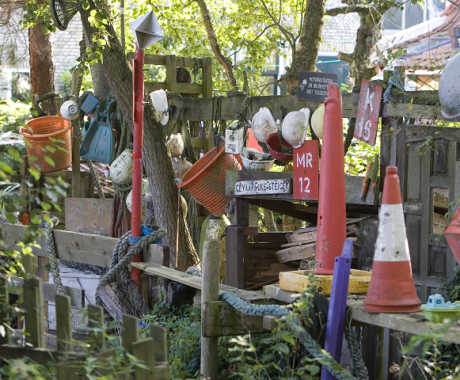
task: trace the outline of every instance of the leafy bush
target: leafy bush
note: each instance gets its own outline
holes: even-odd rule
[[[31,118],[29,110],[31,106],[23,103],[6,100],[2,100],[0,103],[0,133],[4,133],[10,131],[17,133],[19,133],[19,127],[25,125],[25,121]]]

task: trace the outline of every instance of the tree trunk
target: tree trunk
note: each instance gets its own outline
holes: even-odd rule
[[[176,256],[176,216],[178,204],[178,192],[174,182],[174,172],[172,162],[167,151],[162,125],[155,120],[152,104],[146,104],[144,110],[144,142],[143,149],[144,165],[151,187],[155,219],[158,225],[167,229],[167,242],[170,247],[172,259]],[[109,35],[108,40],[109,44],[102,51],[103,59],[101,66],[109,84],[110,88],[118,103],[129,126],[133,131],[133,78],[132,67],[126,58],[112,25],[110,24],[106,26]],[[179,259],[178,268],[183,270],[199,261],[182,212],[180,220],[179,237]],[[91,41],[92,34],[100,32],[89,24],[88,18],[92,9],[96,9],[92,1],[89,1],[90,6],[87,10],[79,8],[85,33]]]
[[[93,91],[95,98],[101,101],[105,99],[109,96],[111,90],[107,79],[104,73],[100,63],[95,64],[90,66],[92,83],[93,87]],[[84,35],[86,46],[90,45],[88,37],[83,33]]]
[[[42,30],[40,24],[38,24],[29,30],[29,43],[30,65],[30,71],[31,93],[34,99],[33,103],[35,104],[35,97],[40,97],[48,93],[54,92],[54,69],[53,60],[52,37],[51,32],[45,35]],[[48,114],[55,114],[57,113],[51,101],[51,107],[48,111]]]
[[[325,4],[325,0],[308,0],[302,27],[302,34],[299,40],[299,45],[300,45],[294,55],[291,66],[286,68],[286,74],[285,76],[288,86],[297,84],[299,79],[299,73],[302,71],[315,71],[321,37]]]

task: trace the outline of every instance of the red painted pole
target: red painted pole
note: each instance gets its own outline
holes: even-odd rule
[[[335,83],[328,83],[328,96],[325,100],[325,113],[323,123],[323,135],[321,155],[319,196],[317,227],[316,262],[316,274],[333,274],[335,258],[340,256],[346,239],[346,209],[344,163],[344,154],[342,112],[342,100],[339,86]]]
[[[144,104],[143,106],[144,90],[144,79],[143,75],[144,57],[144,51],[137,48],[136,55],[133,61],[133,119],[134,123],[133,144],[133,169],[132,192],[131,234],[133,238],[141,238],[141,223],[142,169],[143,130]],[[136,283],[139,289],[141,285],[140,281],[141,273],[140,269],[131,267],[131,277]],[[133,258],[133,262],[137,262],[141,261],[141,252]]]

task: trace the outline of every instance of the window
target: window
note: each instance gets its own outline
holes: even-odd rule
[[[419,24],[425,21],[438,17],[442,11],[446,8],[447,0],[425,0],[420,4],[412,4],[409,0],[405,0],[398,3],[400,7],[391,7],[385,14],[382,26],[382,30],[403,30]],[[402,5],[405,9],[400,9]]]

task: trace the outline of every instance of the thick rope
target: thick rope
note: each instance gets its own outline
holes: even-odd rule
[[[166,236],[167,232],[165,228],[161,228],[144,237],[128,250],[130,244],[129,241],[131,231],[124,234],[117,243],[114,249],[109,270],[101,279],[98,286],[103,286],[116,281],[118,274],[122,273],[123,280],[129,280],[129,273],[127,273],[128,264],[132,261],[134,257],[150,244]],[[96,303],[99,305],[103,304],[98,294],[96,292]]]
[[[384,103],[388,103],[390,99],[391,91],[393,87],[403,92],[405,92],[405,88],[403,83],[400,80],[400,73],[396,70],[394,70],[393,75],[389,78],[388,82],[388,86],[383,95],[384,101]]]
[[[352,362],[354,368],[358,376],[358,380],[369,380],[369,376],[367,368],[363,360],[361,350],[353,329],[346,323],[344,327],[344,332],[345,338],[347,342],[348,348],[351,354]]]
[[[300,327],[300,339],[302,343],[312,356],[318,359],[337,380],[356,380],[348,371],[344,370],[340,364],[332,358],[326,354],[319,344],[311,337],[299,323],[296,333]],[[233,293],[225,292],[220,295],[219,299],[225,301],[238,311],[251,316],[263,316],[267,315],[286,316],[291,312],[285,308],[278,305],[261,305],[251,304],[241,299]],[[352,352],[353,361],[356,367],[360,380],[368,380],[368,374],[363,362],[361,356],[355,354],[360,353],[359,346],[354,335],[346,325],[347,334],[345,334],[349,347]],[[192,375],[200,369],[201,347],[201,340],[200,340],[192,355],[191,361],[187,364],[187,368]],[[201,277],[201,273],[196,267],[191,267],[187,269],[186,273],[195,275]]]

